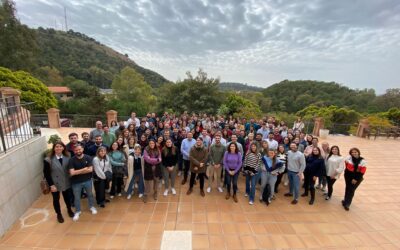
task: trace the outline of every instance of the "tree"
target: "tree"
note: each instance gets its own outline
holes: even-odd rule
[[[177,112],[181,113],[185,111],[191,112],[202,113],[215,114],[223,101],[223,96],[219,89],[219,78],[208,78],[207,73],[200,69],[195,77],[189,72],[186,73],[186,78],[182,81],[178,81],[177,83],[168,85],[165,87],[160,89],[161,92],[158,105],[158,112],[167,109],[171,109]]]
[[[258,105],[249,100],[242,97],[236,94],[232,93],[226,98],[226,100],[223,105],[225,105],[228,109],[228,115],[232,115],[235,113],[237,113],[245,108],[248,110],[252,110],[257,114],[261,114],[261,111]]]
[[[381,111],[381,112],[389,110],[391,108],[400,108],[400,88],[396,88],[392,89],[387,89],[385,94],[379,96],[374,100],[373,105],[373,106],[377,109],[373,111]]]
[[[60,72],[57,68],[49,66],[45,66],[37,69],[34,73],[36,77],[37,77],[48,86],[55,86],[59,85],[64,82],[64,80]]]
[[[32,70],[35,66],[35,60],[38,48],[36,41],[35,32],[19,22],[15,15],[15,3],[10,0],[2,0],[2,4],[0,7],[0,66],[6,67],[15,70]]]
[[[150,85],[146,83],[142,75],[136,72],[133,68],[125,67],[120,74],[116,76],[112,84],[112,89],[119,101],[114,101],[114,103],[123,102],[118,105],[125,106],[124,113],[129,113],[132,111],[136,111],[139,115],[143,115],[147,112],[152,110],[151,109],[156,103],[156,97],[152,93],[152,89]],[[140,107],[140,110],[127,110],[128,107]]]
[[[17,89],[21,91],[21,100],[24,102],[34,102],[33,107],[33,111],[44,112],[48,109],[53,107],[57,107],[57,101],[55,97],[51,94],[46,85],[45,85],[39,80],[35,78],[28,73],[23,71],[19,71],[13,72],[8,69],[0,67],[0,87],[11,87]]]

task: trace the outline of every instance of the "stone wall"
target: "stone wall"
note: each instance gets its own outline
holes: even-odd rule
[[[0,237],[15,223],[41,194],[39,182],[43,176],[42,172],[43,166],[43,153],[47,147],[46,139],[43,135],[42,137],[36,137],[12,149],[5,154],[0,155]]]

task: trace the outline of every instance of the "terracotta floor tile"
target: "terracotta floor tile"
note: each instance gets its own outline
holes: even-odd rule
[[[257,243],[257,240],[255,236],[252,236],[248,235],[246,236],[240,236],[241,246],[242,244],[243,249],[258,249],[259,247]]]
[[[125,222],[123,223],[121,222],[118,227],[114,233],[114,234],[119,235],[127,235],[131,234],[132,231],[133,233],[134,225],[136,223],[130,222]]]
[[[301,236],[291,235],[285,235],[284,237],[290,248],[294,249],[298,249],[306,247],[305,246],[302,240],[301,241]]]
[[[101,234],[97,235],[93,241],[91,246],[89,247],[92,249],[103,249],[107,247],[108,243],[113,236],[112,235],[108,235]]]
[[[282,234],[282,232],[280,230],[279,225],[278,227],[277,223],[264,223],[264,227],[269,234]]]
[[[304,244],[306,248],[320,248],[321,246],[321,245],[315,237],[311,235],[299,235],[300,238]]]
[[[126,248],[129,249],[142,249],[143,244],[144,240],[144,237],[132,236],[130,236],[126,244]]]
[[[36,246],[42,248],[51,248],[55,247],[56,243],[62,239],[63,238],[59,236],[61,235],[48,234],[43,236],[46,236],[42,238],[42,240],[37,243]]]
[[[89,248],[92,244],[96,237],[92,235],[68,235],[64,237],[59,241],[57,243],[55,246],[57,248]]]
[[[232,223],[222,223],[221,226],[222,224],[223,233],[226,234],[238,234],[238,230],[236,226],[236,224]]]
[[[208,234],[208,225],[205,223],[194,223],[193,222],[192,227],[193,234]]]
[[[192,245],[193,249],[208,249],[209,247],[209,240],[207,235],[193,235],[192,238]]]
[[[221,236],[209,236],[209,243],[210,249],[221,249],[221,250],[226,248],[224,238]]]
[[[133,231],[134,235],[139,236],[143,236],[147,235],[148,230],[149,226],[149,224],[148,223],[144,223],[138,222],[133,225]]]
[[[116,231],[117,230],[120,223],[114,222],[106,222],[108,223],[104,223],[99,231],[99,233],[109,235],[113,235]]]
[[[192,217],[192,222],[195,223],[206,223],[207,221],[207,217],[206,213],[194,213]]]
[[[222,225],[219,223],[208,223],[208,231],[209,235],[221,235],[223,233],[222,229]]]
[[[145,237],[144,240],[142,248],[145,249],[160,249],[161,245],[161,242],[162,236],[147,236],[149,237]]]
[[[149,226],[148,233],[146,234],[153,235],[151,234],[161,235],[163,233],[164,229],[164,224],[158,223],[150,223]]]
[[[276,223],[276,224],[279,228],[282,233],[285,234],[295,234],[296,232],[291,225],[292,224],[286,223]]]
[[[127,245],[128,239],[129,241],[129,236],[125,235],[114,235],[114,236],[110,238],[107,244],[107,249],[124,249]]]
[[[224,235],[225,244],[227,247],[227,249],[242,249],[240,238],[236,236],[230,235],[232,236],[227,235],[225,237]]]
[[[289,248],[290,246],[288,242],[287,242],[285,237],[281,235],[272,235],[270,238],[272,241],[274,245],[274,248]]]
[[[1,244],[8,246],[19,246],[21,242],[23,242],[24,239],[30,235],[22,232],[16,232],[9,238],[4,242]]]
[[[32,233],[25,237],[25,238],[20,244],[20,246],[27,247],[37,246],[42,239],[46,237],[47,236],[39,233]]]
[[[256,237],[259,248],[264,249],[274,249],[274,243],[271,238],[272,236],[265,235],[261,236],[262,235],[257,235]]]

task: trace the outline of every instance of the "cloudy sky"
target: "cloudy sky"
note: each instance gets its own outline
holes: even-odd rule
[[[127,0],[123,1],[95,0],[16,0],[18,15],[22,22],[32,27],[49,27],[62,29],[64,25],[64,5],[67,10],[68,28],[84,33],[117,50],[122,53],[126,53],[140,65],[156,71],[172,81],[183,78],[188,70],[195,72],[199,68],[203,68],[210,76],[219,77],[224,81],[248,83],[257,86],[265,87],[285,79],[307,79],[339,82],[353,88],[375,88],[378,94],[389,88],[400,87],[400,0],[306,0],[302,1],[278,0]]]

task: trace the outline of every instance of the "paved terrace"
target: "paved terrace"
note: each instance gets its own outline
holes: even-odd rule
[[[244,195],[244,178],[240,177],[240,186],[239,203],[235,204],[231,199],[226,201],[223,194],[214,191],[203,198],[199,195],[198,186],[190,197],[186,195],[187,186],[177,185],[178,195],[165,198],[160,194],[157,202],[150,201],[146,205],[136,197],[129,201],[124,197],[117,197],[96,215],[91,215],[87,210],[87,201],[83,202],[84,213],[76,224],[67,218],[64,224],[57,223],[52,206],[51,196],[42,196],[34,203],[21,220],[16,222],[0,241],[0,249],[159,249],[164,230],[188,230],[192,232],[192,249],[299,249],[303,248],[336,249],[400,249],[400,198],[398,194],[400,170],[400,141],[391,139],[370,140],[353,137],[329,136],[327,140],[331,145],[338,145],[346,155],[350,147],[357,146],[368,163],[365,179],[357,191],[350,211],[346,212],[340,204],[344,193],[344,179],[342,178],[335,184],[333,198],[326,202],[319,190],[314,206],[308,205],[308,199],[302,198],[297,206],[290,205],[290,199],[283,196],[286,188],[282,186],[276,200],[268,207],[257,202],[251,207]],[[59,131],[63,138],[70,132],[71,128],[64,128]],[[82,128],[75,131],[81,132]]]

